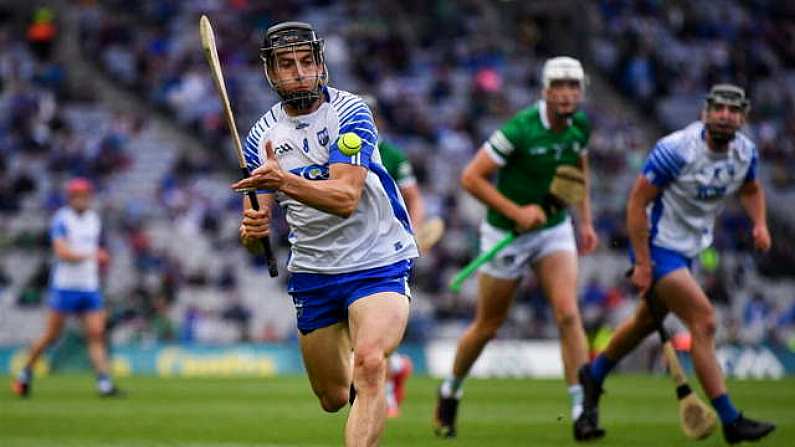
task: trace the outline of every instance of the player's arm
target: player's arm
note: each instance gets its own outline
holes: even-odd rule
[[[58,259],[65,262],[74,263],[81,262],[91,258],[93,254],[80,253],[72,249],[64,238],[53,239],[52,245],[54,253]]]
[[[641,289],[641,294],[650,286],[652,267],[649,242],[649,224],[646,209],[649,204],[660,194],[661,190],[649,181],[646,176],[640,175],[635,182],[630,193],[627,208],[627,227],[631,244],[635,255],[635,261],[633,277],[633,283]]]
[[[241,242],[248,251],[253,254],[258,255],[263,253],[263,246],[258,241],[263,238],[268,237],[270,233],[272,194],[265,193],[257,194],[258,202],[260,206],[259,210],[253,209],[247,195],[243,196],[243,206],[244,210],[240,228],[240,238]]]
[[[61,261],[71,263],[81,262],[92,257],[92,254],[82,253],[72,249],[72,248],[67,241],[67,228],[65,223],[60,216],[56,216],[52,223],[50,230],[50,237],[54,254]]]
[[[521,232],[526,231],[538,225],[542,225],[546,220],[545,214],[540,206],[533,204],[522,207],[512,201],[498,191],[491,181],[493,174],[499,170],[500,166],[489,153],[488,142],[477,153],[473,160],[463,170],[460,181],[463,188],[483,203],[517,223],[517,230]]]
[[[424,204],[421,192],[416,182],[412,182],[398,187],[408,209],[409,216],[413,227],[418,229],[424,220]]]
[[[328,180],[309,180],[291,173],[285,173],[284,181],[279,189],[286,194],[303,203],[319,210],[345,218],[350,217],[357,207],[363,192],[367,171],[365,167],[340,163],[335,163],[330,166],[329,172],[330,176]]]
[[[367,169],[363,166],[343,163],[334,163],[330,165],[328,180],[309,180],[295,174],[282,170],[273,152],[272,144],[269,140],[265,145],[266,162],[255,169],[249,177],[233,184],[233,189],[248,189],[253,188],[260,190],[280,191],[305,204],[322,211],[342,217],[348,217],[354,213],[362,194],[367,173]]]
[[[581,249],[582,254],[586,254],[595,249],[598,243],[598,237],[593,227],[592,215],[590,199],[590,189],[591,179],[588,154],[584,153],[579,157],[578,164],[583,173],[584,179],[584,195],[583,200],[579,203],[575,205],[579,216],[579,226]]]
[[[755,247],[761,251],[767,251],[771,245],[771,239],[767,225],[766,214],[766,203],[764,190],[762,185],[757,178],[753,180],[745,182],[739,191],[739,196],[741,204],[749,217],[753,223],[753,228],[752,233]]]

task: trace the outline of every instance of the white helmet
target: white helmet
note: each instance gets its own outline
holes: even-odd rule
[[[562,56],[549,59],[544,64],[542,72],[542,84],[544,89],[548,88],[553,80],[563,79],[578,80],[583,93],[585,89],[587,81],[582,65],[577,59],[565,56]]]

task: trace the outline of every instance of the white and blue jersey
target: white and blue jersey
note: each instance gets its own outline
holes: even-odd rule
[[[408,279],[412,258],[419,256],[405,204],[394,181],[383,166],[377,149],[378,135],[370,110],[359,96],[332,88],[323,88],[324,102],[317,110],[309,114],[294,117],[286,114],[279,102],[257,121],[246,138],[244,152],[248,169],[254,171],[265,159],[265,143],[270,140],[275,156],[283,169],[310,180],[328,180],[330,175],[330,165],[340,163],[361,166],[367,170],[363,193],[353,215],[344,218],[311,207],[281,192],[275,192],[274,198],[284,210],[290,230],[291,255],[288,264],[290,275],[287,287],[296,307],[298,328],[304,334],[346,319],[348,308],[354,301],[376,293],[391,292],[409,296]],[[337,142],[340,136],[352,132],[362,139],[361,151],[349,157],[338,150]]]
[[[63,240],[72,252],[84,255],[91,255],[86,259],[76,262],[69,262],[56,258],[53,264],[50,287],[50,306],[58,312],[75,312],[94,311],[102,308],[102,297],[100,291],[98,264],[94,255],[100,247],[101,233],[101,220],[95,211],[89,210],[79,213],[67,206],[58,210],[52,220],[50,232],[51,240]]]
[[[370,110],[358,96],[341,90],[324,88],[325,100],[317,110],[309,114],[294,117],[285,114],[279,102],[257,121],[246,138],[244,153],[249,170],[257,169],[265,158],[264,145],[270,140],[275,155],[283,169],[310,180],[328,180],[330,164],[342,163],[360,166],[368,170],[363,193],[356,209],[350,217],[344,218],[311,207],[281,192],[275,192],[275,199],[284,210],[290,230],[291,255],[288,265],[288,271],[327,274],[348,273],[381,267],[417,257],[418,253],[405,205],[393,180],[381,164],[380,155],[376,149],[378,136]],[[349,157],[340,152],[337,146],[338,137],[349,132],[356,133],[362,140],[361,151]]]
[[[650,223],[650,242],[653,247],[658,247],[678,253],[691,260],[712,243],[715,218],[725,205],[726,198],[736,193],[742,185],[756,179],[758,158],[757,149],[748,137],[738,132],[726,152],[714,152],[709,149],[706,142],[705,125],[701,122],[694,123],[659,140],[649,155],[642,172],[650,182],[662,190],[647,210]]]

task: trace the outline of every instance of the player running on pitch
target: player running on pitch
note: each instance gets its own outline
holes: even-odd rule
[[[31,390],[34,365],[45,349],[57,340],[61,333],[66,319],[71,314],[79,315],[85,328],[90,359],[96,373],[96,387],[101,396],[114,396],[119,394],[110,377],[105,342],[105,324],[106,318],[99,281],[99,265],[108,262],[109,257],[106,251],[100,246],[101,222],[97,213],[90,208],[93,188],[88,179],[76,178],[68,182],[66,189],[68,205],[57,211],[52,221],[50,233],[55,259],[51,279],[49,316],[45,332],[32,346],[24,366],[11,387],[18,396],[28,396]]]
[[[522,235],[500,252],[480,270],[478,303],[474,320],[460,339],[451,374],[440,386],[435,418],[436,434],[449,437],[455,435],[457,408],[463,392],[462,383],[485,346],[503,323],[521,278],[529,266],[533,269],[552,307],[560,335],[565,376],[571,398],[572,416],[575,420],[582,411],[583,390],[577,381],[577,369],[587,362],[587,344],[577,305],[577,247],[572,223],[565,209],[548,215],[541,206],[557,167],[561,165],[580,166],[585,174],[586,196],[578,205],[579,219],[580,252],[585,255],[595,249],[599,241],[592,225],[589,199],[587,189],[589,183],[587,150],[590,128],[586,115],[578,110],[585,87],[585,74],[579,61],[568,57],[557,57],[546,61],[542,71],[543,99],[536,104],[521,111],[489,138],[463,172],[461,182],[464,188],[488,206],[488,214],[481,227],[481,250],[486,251],[513,230]],[[598,427],[576,426],[575,439],[590,439],[602,436]],[[498,181],[495,187],[489,180],[496,172]]]
[[[659,140],[651,152],[631,191],[627,209],[627,224],[633,251],[633,272],[631,280],[641,293],[652,292],[659,301],[686,324],[692,336],[691,354],[698,379],[721,419],[725,440],[730,443],[763,438],[775,428],[773,424],[751,420],[736,410],[728,395],[714,349],[715,314],[710,301],[689,271],[693,258],[712,243],[714,220],[729,196],[739,193],[740,201],[753,223],[752,234],[755,248],[763,252],[770,248],[771,240],[767,226],[764,191],[757,177],[758,152],[750,139],[738,131],[745,121],[750,106],[743,89],[733,85],[721,84],[713,87],[706,99],[702,119]],[[619,327],[605,351],[578,373],[586,391],[584,418],[592,425],[598,424],[598,404],[605,378],[617,363],[656,328],[647,301],[641,300],[634,316]]]
[[[288,265],[288,289],[296,308],[301,350],[311,385],[324,411],[336,412],[349,402],[351,382],[357,391],[344,433],[347,446],[370,446],[378,444],[386,416],[384,384],[387,358],[403,337],[409,313],[408,276],[412,258],[419,256],[406,209],[395,184],[382,165],[376,147],[378,136],[370,110],[357,95],[328,87],[323,44],[310,25],[298,22],[285,22],[268,28],[261,53],[268,83],[282,99],[255,124],[246,139],[245,154],[252,176],[233,185],[235,189],[257,188],[263,207],[256,213],[246,201],[240,232],[243,245],[256,252],[259,238],[269,235],[271,200],[275,200],[285,209],[290,231],[291,254]]]

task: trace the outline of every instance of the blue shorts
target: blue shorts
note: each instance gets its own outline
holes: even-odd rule
[[[654,245],[650,245],[650,251],[652,266],[653,281],[656,282],[675,270],[683,268],[691,269],[692,265],[692,258],[689,258],[676,251]],[[630,260],[634,265],[635,259],[633,250],[630,248],[629,253]]]
[[[410,297],[408,281],[412,263],[408,261],[400,261],[388,266],[348,273],[336,274],[292,273],[288,281],[288,292],[293,299],[297,316],[297,325],[300,332],[305,335],[317,329],[329,326],[341,321],[347,321],[349,306],[358,299],[382,292],[394,292]]]
[[[50,290],[50,299],[49,304],[52,309],[58,312],[65,313],[79,313],[97,311],[103,309],[103,298],[101,292],[97,291],[82,291],[58,289],[54,288]]]

